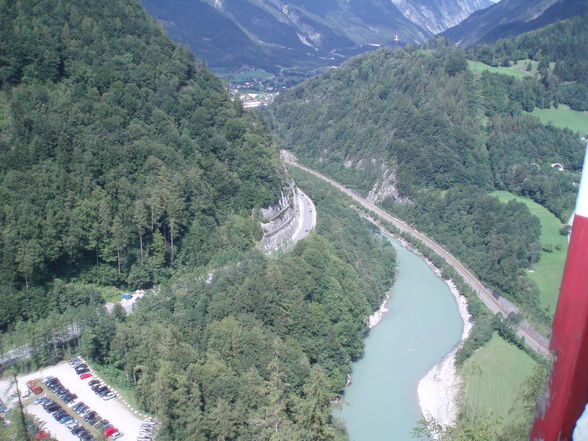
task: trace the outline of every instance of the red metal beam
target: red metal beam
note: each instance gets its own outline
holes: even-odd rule
[[[552,329],[550,348],[554,355],[554,362],[547,393],[538,402],[533,430],[532,428],[530,441],[570,441],[576,422],[582,413],[588,400],[588,155],[584,163],[583,175],[574,216],[569,248]]]

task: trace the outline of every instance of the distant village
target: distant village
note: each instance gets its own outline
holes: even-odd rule
[[[245,66],[239,71],[227,77],[228,83],[228,87],[232,96],[240,99],[245,108],[250,108],[268,105],[283,91],[303,81],[307,78],[317,73],[315,72],[304,72],[291,70],[287,71],[282,71],[276,75],[270,74],[254,66]]]
[[[243,107],[248,108],[252,108],[262,106],[269,105],[280,92],[272,93],[263,93],[241,92],[241,89],[237,88],[230,90],[232,96],[237,97],[242,101]]]

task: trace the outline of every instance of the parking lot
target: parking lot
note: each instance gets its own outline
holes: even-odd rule
[[[77,403],[82,402],[87,405],[90,411],[94,411],[100,419],[107,419],[113,427],[124,434],[117,440],[122,441],[135,441],[139,438],[143,417],[132,412],[117,396],[111,399],[105,400],[94,393],[88,383],[96,377],[93,375],[82,380],[73,367],[64,362],[18,378],[21,392],[27,390],[26,381],[35,380],[44,389],[41,394],[31,394],[22,401],[27,412],[36,416],[46,424],[45,429],[60,441],[81,441],[77,436],[73,435],[65,425],[60,423],[49,413],[43,408],[42,403],[34,404],[35,400],[44,395],[52,399],[86,428],[96,431],[98,430],[73,411],[72,407]],[[58,378],[61,385],[77,396],[69,405],[51,391],[43,381],[50,377]],[[14,399],[8,399],[15,392],[8,390],[10,382],[3,379],[0,383],[0,398],[14,406]]]

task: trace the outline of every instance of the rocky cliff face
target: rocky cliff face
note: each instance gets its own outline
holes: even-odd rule
[[[434,34],[436,34],[456,25],[471,15],[475,11],[489,7],[493,4],[490,0],[391,0],[407,18],[413,22],[418,24]]]

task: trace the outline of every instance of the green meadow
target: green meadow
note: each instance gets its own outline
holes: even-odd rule
[[[567,105],[560,104],[557,109],[553,108],[549,109],[542,109],[536,108],[530,113],[535,116],[544,124],[551,124],[556,127],[563,128],[567,128],[575,132],[579,132],[582,136],[588,133],[588,112],[583,112],[570,109]]]
[[[520,79],[530,76],[534,75],[534,70],[526,71],[524,67],[526,66],[527,62],[521,61],[511,67],[495,67],[485,64],[481,62],[477,61],[468,60],[468,67],[472,72],[477,73],[481,73],[484,71],[488,71],[492,73],[496,73],[501,74],[510,75]]]
[[[498,419],[501,425],[505,425],[521,416],[516,410],[516,400],[520,395],[523,382],[531,376],[537,364],[528,354],[503,340],[498,334],[494,333],[492,339],[469,358],[459,370],[464,380],[464,406],[470,409],[479,411],[484,414],[489,414]]]

